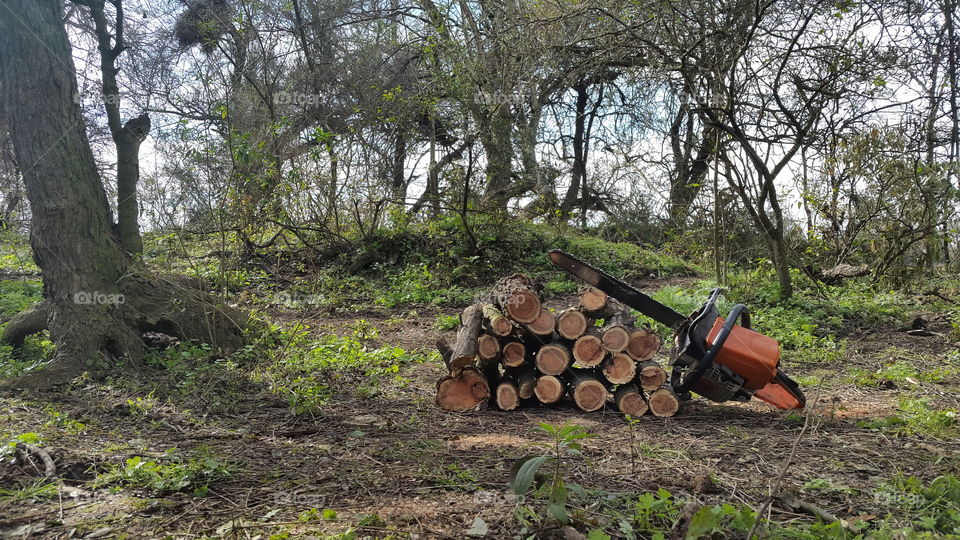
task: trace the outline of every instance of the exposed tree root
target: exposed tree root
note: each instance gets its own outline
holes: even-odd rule
[[[237,349],[244,343],[245,332],[258,324],[243,313],[204,291],[196,280],[178,276],[157,278],[133,276],[120,283],[121,295],[113,295],[106,304],[95,298],[91,303],[78,303],[75,298],[44,301],[14,317],[4,333],[3,340],[20,345],[26,336],[48,328],[57,349],[54,358],[42,368],[26,373],[3,384],[7,388],[43,390],[67,383],[87,369],[114,365],[116,361],[135,366],[140,365],[144,351],[143,333],[160,332],[186,341],[193,340],[208,343],[227,352]]]

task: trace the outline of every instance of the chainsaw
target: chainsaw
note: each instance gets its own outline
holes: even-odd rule
[[[692,392],[718,403],[729,401],[747,401],[755,397],[782,409],[796,409],[805,407],[806,399],[798,384],[779,368],[780,350],[778,341],[751,329],[749,309],[742,304],[736,304],[726,318],[721,317],[716,305],[723,289],[714,289],[703,306],[688,317],[664,305],[620,280],[560,250],[552,250],[549,255],[555,265],[647,316],[671,328],[674,333],[674,350],[671,356],[670,386],[681,399],[689,399]]]

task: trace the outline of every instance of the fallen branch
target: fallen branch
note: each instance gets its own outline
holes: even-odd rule
[[[46,450],[30,444],[19,442],[16,445],[16,449],[26,456],[30,454],[37,456],[44,463],[44,476],[49,477],[55,476],[56,472],[56,466],[51,456]]]

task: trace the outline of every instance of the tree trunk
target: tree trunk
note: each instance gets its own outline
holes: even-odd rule
[[[4,117],[8,119],[16,157],[21,168],[33,214],[30,240],[36,262],[42,271],[46,309],[50,309],[47,325],[57,350],[49,365],[11,382],[11,386],[42,388],[66,382],[102,355],[138,364],[143,354],[142,330],[152,325],[177,337],[188,339],[214,336],[213,345],[232,346],[242,341],[237,327],[246,324],[246,318],[232,310],[219,308],[219,302],[199,291],[169,281],[139,277],[130,270],[131,262],[113,236],[109,206],[86,135],[80,108],[75,99],[77,88],[71,48],[62,21],[61,2],[54,0],[0,0],[4,12],[18,15],[0,17],[0,71]],[[221,316],[212,321],[206,316],[215,311]],[[226,328],[218,326],[230,318]]]
[[[556,328],[557,332],[561,337],[572,340],[575,340],[583,335],[587,330],[589,326],[589,322],[585,315],[578,309],[568,309],[561,312],[556,318]]]
[[[541,403],[548,404],[556,403],[562,399],[565,394],[565,387],[563,383],[558,377],[551,375],[542,375],[537,380],[534,390],[534,394]]]
[[[580,370],[572,370],[570,378],[570,393],[577,407],[587,412],[591,412],[603,408],[607,397],[607,388],[595,375],[588,371]]]
[[[602,346],[602,341],[598,331],[591,329],[589,332],[583,335],[576,340],[572,347],[572,353],[575,361],[581,367],[594,367],[599,365],[604,359],[606,352]]]
[[[502,353],[501,363],[506,367],[520,367],[526,363],[526,356],[527,348],[523,342],[519,341],[511,341],[504,343],[501,349]]]
[[[539,316],[532,322],[526,325],[525,328],[529,333],[541,338],[551,336],[556,325],[556,319],[552,312],[548,309],[542,308]]]
[[[676,395],[670,387],[666,386],[650,393],[648,400],[648,404],[651,412],[656,416],[663,417],[672,417],[679,411],[679,400]]]
[[[622,385],[628,383],[634,379],[636,375],[636,363],[632,358],[625,354],[621,353],[615,353],[608,357],[603,363],[603,372],[604,376],[610,383]]]
[[[501,110],[508,105],[504,105],[490,115],[488,124],[482,132],[480,138],[487,159],[486,172],[487,180],[484,195],[491,207],[496,210],[506,211],[509,198],[509,192],[512,182],[512,160],[513,156],[512,131],[512,123],[508,113]]]
[[[604,317],[607,308],[608,296],[605,292],[593,287],[585,287],[578,294],[580,305],[585,313],[590,316],[599,318]]]
[[[639,384],[644,390],[653,391],[662,387],[667,382],[667,376],[666,372],[660,364],[655,361],[647,361],[641,363],[639,367]]]
[[[517,382],[510,377],[503,377],[500,381],[496,388],[495,397],[496,404],[498,408],[504,411],[510,411],[515,409],[519,406],[520,400]]]
[[[561,343],[551,343],[541,347],[536,356],[535,364],[538,370],[545,375],[559,375],[565,372],[572,363],[570,351],[568,347]]]
[[[530,278],[522,274],[517,273],[500,279],[495,285],[492,292],[495,302],[506,315],[518,323],[527,324],[535,321],[541,315],[541,298],[538,289]]]
[[[474,363],[478,355],[478,340],[481,332],[483,319],[481,305],[474,304],[466,308],[461,315],[461,327],[458,331],[456,342],[453,348],[450,363],[450,370],[464,367]]]
[[[636,360],[641,362],[646,361],[654,357],[660,349],[662,345],[662,339],[655,331],[648,329],[638,329],[631,332],[629,343],[626,349],[627,354]]]

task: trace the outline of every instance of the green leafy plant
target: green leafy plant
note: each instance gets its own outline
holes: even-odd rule
[[[195,496],[204,496],[208,491],[210,483],[231,475],[231,466],[207,454],[187,459],[179,458],[174,448],[159,459],[149,459],[139,456],[128,458],[120,465],[110,465],[104,473],[98,475],[92,484],[96,488],[112,485],[120,485],[145,489],[159,493],[186,491],[192,491]]]
[[[566,524],[569,520],[566,507],[570,492],[584,496],[584,491],[579,485],[565,482],[563,478],[563,464],[564,460],[581,454],[582,446],[579,441],[593,436],[582,426],[568,423],[558,427],[547,423],[540,423],[538,428],[551,436],[553,441],[539,445],[552,452],[547,455],[529,455],[520,459],[515,466],[515,473],[511,479],[510,485],[516,494],[522,497],[529,493],[540,470],[544,465],[550,465],[552,469],[549,479],[544,486],[548,494],[547,508],[550,516],[562,524]]]

